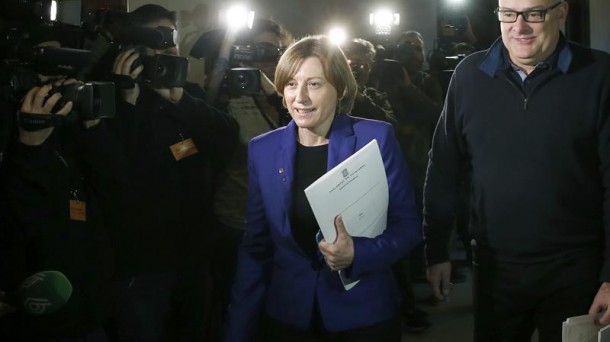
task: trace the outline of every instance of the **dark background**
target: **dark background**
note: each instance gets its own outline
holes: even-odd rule
[[[286,26],[298,37],[308,34],[324,32],[328,29],[327,24],[331,22],[342,25],[355,35],[366,37],[370,36],[371,30],[368,24],[368,15],[372,10],[375,3],[371,1],[347,0],[261,0],[253,2],[264,9],[261,13],[275,18],[282,22],[282,17],[286,17],[286,12],[295,11],[301,12],[298,24],[288,20],[284,20]],[[382,3],[401,13],[403,25],[395,30],[419,29],[411,26],[426,22],[433,29],[429,32],[423,32],[425,37],[430,38],[435,35],[433,22],[437,23],[444,19],[465,15],[468,16],[480,48],[486,48],[500,35],[499,26],[493,15],[493,11],[497,5],[497,0],[467,0],[458,8],[446,6],[446,0],[425,0],[425,4],[435,6],[436,17],[428,18],[429,11],[424,14],[426,18],[422,18],[422,14],[418,10],[423,2],[415,0],[408,0],[396,1],[390,0]],[[565,32],[569,39],[585,45],[590,44],[589,0],[568,0],[570,8],[568,21],[566,25]],[[82,15],[98,8],[107,8],[127,10],[129,5],[127,0],[87,0],[82,2]],[[198,3],[209,4],[211,22],[216,20],[214,12],[218,6],[214,0],[192,0],[193,6]],[[189,0],[173,1],[151,0],[172,9],[172,3],[181,6]],[[138,0],[133,2],[138,6],[145,2]],[[295,13],[288,13],[288,17],[293,18]],[[405,23],[415,23],[410,26]],[[428,49],[432,48],[430,41]]]

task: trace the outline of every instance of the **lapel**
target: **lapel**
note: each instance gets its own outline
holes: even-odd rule
[[[353,131],[352,120],[348,115],[337,115],[332,124],[329,137],[329,152],[327,170],[331,169],[352,155],[356,150],[356,138]]]
[[[290,121],[283,132],[280,143],[281,147],[276,159],[276,169],[280,178],[281,185],[280,196],[283,196],[281,201],[284,207],[285,218],[284,227],[288,226],[289,219],[292,208],[292,189],[294,177],[294,169],[296,156],[297,138],[297,128],[294,121]]]

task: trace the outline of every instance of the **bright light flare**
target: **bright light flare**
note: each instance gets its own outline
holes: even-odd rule
[[[328,35],[331,41],[338,45],[342,44],[347,39],[347,35],[346,31],[342,28],[338,27],[334,27],[336,28],[332,28],[328,31]]]
[[[446,0],[447,4],[449,5],[456,6],[463,5],[465,2],[465,0]]]
[[[394,13],[388,10],[381,10],[374,13],[370,13],[369,18],[369,22],[371,26],[374,26],[376,35],[387,35],[391,34],[392,26],[398,26],[400,23],[400,13]]]
[[[225,16],[226,21],[229,28],[233,30],[238,30],[242,28],[247,27],[251,30],[253,24],[255,12],[253,11],[248,11],[245,6],[236,5],[231,7],[226,11]]]
[[[53,0],[51,3],[50,10],[50,17],[49,17],[51,21],[56,21],[57,17],[57,1]]]
[[[394,13],[388,10],[381,10],[374,13],[370,13],[369,18],[369,22],[371,26],[396,26],[400,24],[400,13]]]

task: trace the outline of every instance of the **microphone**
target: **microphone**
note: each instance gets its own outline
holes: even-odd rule
[[[27,314],[36,315],[44,315],[54,313],[64,306],[70,298],[72,293],[72,286],[70,282],[62,272],[50,270],[48,271],[42,271],[34,274],[25,279],[17,290],[14,296],[15,307]]]

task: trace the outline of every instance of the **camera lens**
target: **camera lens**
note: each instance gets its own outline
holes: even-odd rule
[[[237,81],[238,87],[242,89],[246,89],[248,88],[250,84],[250,80],[247,74],[245,74],[241,73],[237,75]]]
[[[160,64],[156,66],[156,76],[158,77],[162,77],[166,75],[168,70],[167,66],[163,64]]]

